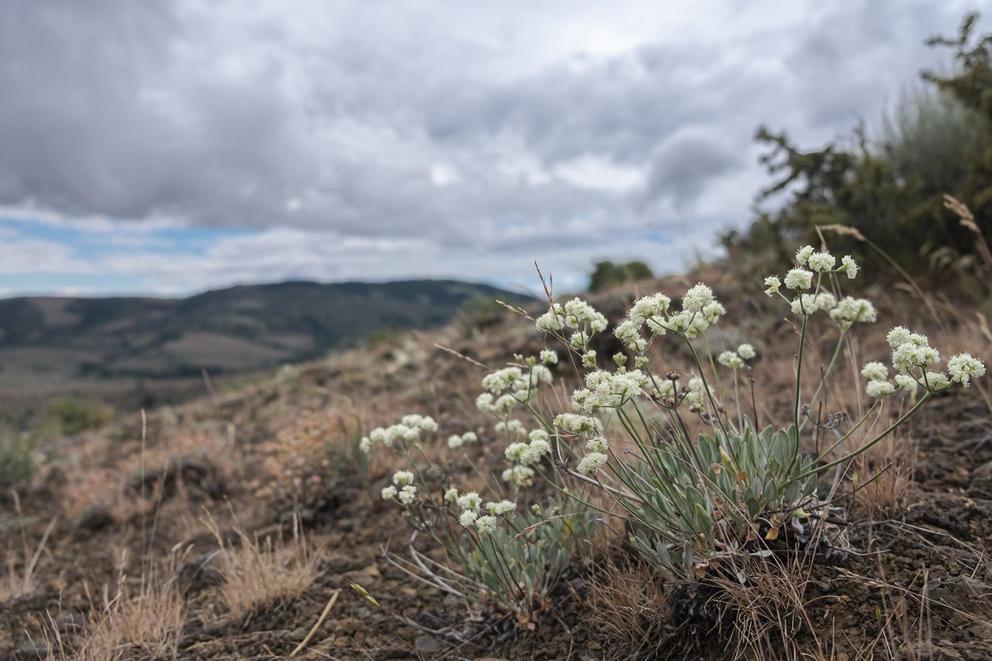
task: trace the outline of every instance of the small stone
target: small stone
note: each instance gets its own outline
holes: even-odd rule
[[[424,635],[426,636],[419,636],[415,642],[415,647],[418,652],[427,653],[435,653],[441,651],[441,643],[434,637]]]

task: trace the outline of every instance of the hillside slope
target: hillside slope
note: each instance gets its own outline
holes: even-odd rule
[[[413,280],[400,282],[327,284],[300,282],[235,287],[213,291],[183,299],[127,298],[17,298],[0,301],[0,394],[16,397],[73,393],[113,399],[115,390],[161,390],[190,379],[199,380],[203,368],[214,376],[249,372],[320,356],[332,350],[355,346],[374,332],[390,329],[423,329],[447,323],[461,306],[474,297],[520,300],[520,296],[488,286],[454,281]]]

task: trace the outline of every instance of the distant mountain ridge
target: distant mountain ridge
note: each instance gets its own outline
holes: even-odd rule
[[[276,284],[236,286],[178,299],[127,297],[100,298],[26,297],[0,300],[0,393],[34,384],[58,391],[57,379],[69,385],[76,380],[199,378],[202,368],[216,375],[243,373],[315,357],[359,343],[371,333],[385,329],[427,328],[446,324],[467,301],[480,296],[521,302],[527,297],[490,286],[449,280],[413,280],[381,283],[345,283],[287,282]]]

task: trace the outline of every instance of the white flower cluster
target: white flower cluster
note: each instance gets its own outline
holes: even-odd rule
[[[703,410],[706,397],[706,390],[705,385],[702,379],[698,377],[691,377],[685,387],[684,396],[684,400],[688,406],[690,411],[698,412]]]
[[[563,304],[553,303],[547,312],[540,316],[536,321],[536,327],[542,332],[563,335],[565,330],[570,330],[571,334],[568,340],[570,346],[577,351],[588,354],[590,340],[593,334],[604,331],[608,325],[605,317],[586,302],[575,297]]]
[[[867,379],[866,392],[870,397],[880,397],[894,393],[897,387],[914,393],[920,385],[931,393],[947,389],[953,382],[969,388],[971,379],[984,376],[986,369],[982,361],[967,353],[958,354],[947,360],[947,374],[930,369],[940,362],[940,355],[938,350],[930,346],[928,338],[924,335],[912,332],[904,327],[898,325],[888,333],[886,339],[892,350],[891,363],[896,372],[893,381],[888,380],[888,368],[880,362],[866,363],[861,374]]]
[[[501,475],[502,480],[518,487],[522,487],[531,485],[535,474],[534,470],[526,466],[520,465],[516,465],[504,470]]]
[[[380,444],[390,448],[394,447],[398,442],[411,443],[418,441],[422,432],[436,432],[438,427],[433,417],[411,414],[403,417],[400,423],[387,427],[374,428],[368,435],[360,439],[359,446],[362,452],[367,454],[375,446]]]
[[[529,466],[538,463],[545,456],[551,453],[550,437],[546,431],[538,429],[530,432],[529,437],[529,442],[513,442],[505,449],[505,455],[508,460],[524,466]]]
[[[449,436],[447,442],[449,448],[456,449],[461,447],[466,444],[471,444],[478,441],[477,435],[473,432],[469,431],[461,435],[456,435],[454,434]]]
[[[747,361],[752,359],[757,355],[752,345],[746,343],[740,345],[736,351],[723,351],[717,358],[717,362],[733,370],[741,369]]]
[[[844,331],[856,323],[871,323],[877,319],[877,311],[871,302],[862,298],[844,297],[838,301],[834,295],[827,291],[821,291],[820,277],[824,274],[834,273],[847,275],[849,279],[855,278],[860,268],[850,256],[844,256],[839,267],[835,268],[836,258],[826,251],[817,252],[810,246],[804,246],[798,250],[795,257],[798,267],[791,269],[782,280],[775,276],[769,276],[764,279],[765,293],[769,296],[778,295],[788,302],[793,313],[800,316],[807,317],[819,311],[826,312]],[[790,300],[780,291],[784,283],[785,288],[798,291],[795,298]],[[815,289],[812,293],[803,293],[814,287],[814,275],[816,276]]]
[[[585,379],[586,387],[573,392],[572,402],[575,409],[585,413],[593,413],[602,408],[618,408],[631,399],[641,394],[643,389],[648,387],[651,379],[641,371],[637,369],[629,371],[621,367],[615,372],[609,372],[602,370],[598,370],[587,373]]]
[[[481,534],[492,534],[499,528],[499,517],[508,515],[516,510],[516,503],[506,500],[485,503],[484,509],[489,514],[480,514],[483,507],[483,501],[477,492],[469,492],[460,496],[455,488],[450,488],[445,494],[445,502],[457,504],[462,510],[458,518],[460,524],[466,528],[474,527]]]
[[[660,293],[638,299],[628,312],[625,320],[618,325],[613,334],[636,354],[643,354],[653,339],[670,331],[692,338],[697,337],[712,325],[716,324],[726,312],[725,307],[716,300],[711,289],[700,282],[688,290],[684,295],[682,301],[682,311],[672,313],[670,309],[671,299]]]
[[[521,421],[516,419],[508,419],[510,420],[499,421],[494,427],[495,433],[504,434],[510,436],[527,436],[527,431]]]
[[[598,435],[602,433],[603,429],[602,423],[596,418],[590,416],[567,413],[557,415],[554,421],[554,426],[567,432],[580,435]]]
[[[602,452],[589,452],[580,460],[577,466],[577,471],[585,475],[593,475],[607,462],[608,456]]]
[[[486,392],[481,393],[476,400],[476,406],[481,412],[505,415],[519,403],[527,401],[537,395],[540,386],[551,382],[553,378],[551,371],[544,364],[534,364],[525,369],[515,366],[511,366],[494,371],[483,378],[482,385]]]
[[[416,498],[417,488],[414,484],[414,473],[407,471],[396,471],[393,476],[393,484],[383,488],[381,492],[381,497],[386,500],[391,500],[395,499],[404,505],[411,505]]]

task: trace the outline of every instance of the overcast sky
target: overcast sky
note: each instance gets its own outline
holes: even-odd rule
[[[954,33],[965,12],[989,3],[911,0],[622,2],[404,2],[254,1],[0,0],[0,292],[182,294],[239,282],[452,277],[532,288],[535,259],[564,286],[580,286],[595,258],[641,257],[660,271],[673,271],[714,248],[716,231],[748,222],[753,195],[766,181],[751,137],[760,123],[784,129],[810,148],[847,133],[860,119],[872,124],[917,82],[920,68],[948,66],[949,57],[922,44],[934,32]]]

